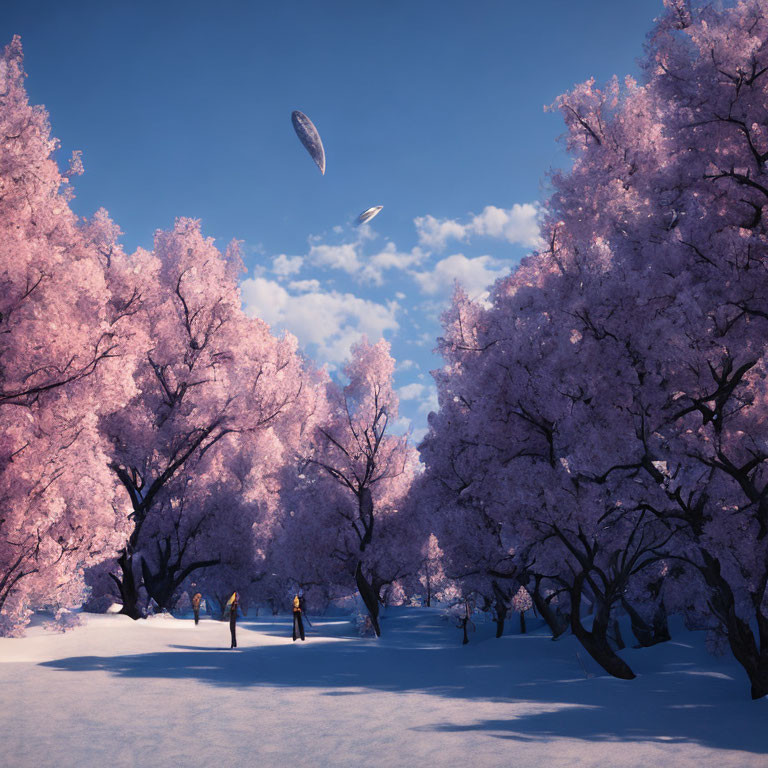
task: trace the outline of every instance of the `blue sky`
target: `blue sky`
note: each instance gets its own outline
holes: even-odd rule
[[[559,115],[542,110],[562,92],[592,75],[601,83],[613,75],[635,74],[645,36],[662,0],[511,0],[227,1],[12,0],[0,10],[1,42],[21,33],[31,101],[47,106],[64,161],[75,148],[83,151],[85,175],[75,180],[75,211],[86,217],[103,205],[123,230],[125,248],[150,247],[154,230],[171,226],[176,216],[194,216],[222,248],[233,238],[242,240],[248,273],[242,289],[246,305],[276,328],[292,330],[316,361],[337,367],[350,343],[365,332],[373,341],[382,333],[392,344],[401,396],[401,430],[411,423],[418,438],[435,399],[429,371],[441,363],[432,353],[439,330],[437,319],[458,276],[477,297],[487,283],[510,269],[535,243],[536,206],[547,200],[547,171],[568,162],[556,138],[564,131]],[[296,138],[290,122],[293,109],[303,110],[320,130],[328,167],[323,178]],[[352,226],[356,215],[371,205],[384,205],[382,213],[363,229]]]

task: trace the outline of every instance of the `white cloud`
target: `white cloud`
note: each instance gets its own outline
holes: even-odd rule
[[[358,241],[362,242],[366,240],[374,240],[378,236],[369,222],[364,224],[355,226],[354,230]]]
[[[411,427],[411,421],[408,417],[400,416],[395,421],[390,424],[390,428],[393,434],[402,435],[408,432]]]
[[[241,253],[248,256],[265,256],[267,252],[264,246],[261,242],[255,244],[251,243],[243,242],[240,246]]]
[[[396,362],[396,371],[400,372],[409,370],[413,368],[419,368],[418,364],[414,361],[409,359],[403,359]]]
[[[410,433],[410,444],[416,446],[420,443],[428,432],[428,428],[424,427],[414,428],[412,420],[405,416],[401,416],[390,425],[391,433],[398,436]]]
[[[290,257],[285,254],[281,254],[273,259],[273,264],[272,271],[280,277],[286,277],[299,272],[303,264],[304,260],[301,256]]]
[[[359,281],[379,285],[383,283],[385,272],[392,270],[405,271],[420,264],[428,255],[417,246],[406,252],[398,250],[396,244],[390,241],[379,251],[369,256],[365,254],[366,242],[376,237],[368,225],[355,228],[353,241],[334,245],[323,243],[321,236],[309,236],[310,249],[305,262],[317,267],[340,270],[352,275]]]
[[[418,383],[412,383],[403,386],[398,389],[398,395],[401,400],[416,400],[421,399],[427,389],[425,385]]]
[[[535,248],[540,246],[539,209],[535,204],[527,203],[523,204],[515,204],[508,210],[501,209],[495,206],[487,206],[481,214],[474,216],[469,227],[473,233],[499,239],[526,247]]]
[[[406,342],[414,345],[420,347],[426,346],[435,341],[434,335],[428,332],[425,332],[414,338],[406,339]]]
[[[318,291],[320,287],[320,282],[316,279],[305,279],[307,280],[293,281],[287,284],[289,288],[294,291],[301,292]]]
[[[418,409],[419,413],[427,414],[431,411],[438,411],[438,398],[436,388],[433,386],[425,388],[427,394],[423,397]]]
[[[343,270],[351,275],[361,270],[362,265],[359,259],[359,243],[348,243],[339,245],[328,245],[324,244],[311,246],[308,258],[313,265]]]
[[[472,258],[468,258],[462,254],[454,254],[437,262],[431,271],[414,272],[413,275],[423,293],[430,295],[450,293],[453,289],[454,281],[458,280],[462,285],[470,297],[484,299],[487,295],[487,288],[498,278],[508,273],[510,268],[509,264],[498,261],[487,255]]]
[[[539,219],[540,208],[534,203],[514,204],[510,209],[502,209],[495,206],[486,206],[480,214],[475,215],[465,224],[453,219],[439,219],[430,215],[414,218],[420,245],[439,251],[443,250],[449,240],[464,241],[473,234],[499,239],[528,248],[535,248],[540,246]]]
[[[426,255],[418,246],[409,252],[400,252],[391,240],[382,251],[365,259],[366,263],[361,272],[361,279],[379,285],[383,283],[383,273],[389,269],[406,270],[421,263]]]
[[[246,313],[262,319],[275,329],[285,329],[296,335],[302,345],[314,347],[312,351],[320,362],[339,363],[348,357],[350,345],[364,335],[373,341],[399,328],[396,316],[400,306],[395,302],[390,302],[385,305],[360,298],[352,294],[333,291],[326,293],[314,290],[294,296],[277,282],[259,276],[244,280],[241,287]]]
[[[466,226],[462,225],[457,221],[449,219],[440,220],[431,215],[427,215],[423,217],[417,217],[414,221],[418,235],[420,244],[428,248],[432,248],[436,250],[443,250],[449,239],[464,240],[467,235]]]
[[[428,431],[427,427],[421,427],[414,429],[412,420],[405,416],[401,416],[394,422],[390,425],[391,433],[395,435],[405,435],[410,433],[410,437],[409,441],[411,445],[417,446],[424,438]]]

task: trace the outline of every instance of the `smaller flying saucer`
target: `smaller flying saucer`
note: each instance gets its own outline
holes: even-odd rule
[[[360,214],[357,219],[357,224],[360,225],[366,223],[376,216],[383,208],[383,206],[379,205],[378,206],[374,206],[367,209]]]

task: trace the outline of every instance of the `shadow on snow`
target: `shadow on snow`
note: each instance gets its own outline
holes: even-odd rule
[[[352,638],[349,620],[316,619],[304,642],[248,647],[248,630],[290,638],[290,618],[244,620],[239,623],[241,648],[171,645],[171,650],[139,655],[70,657],[41,664],[63,671],[99,671],[130,678],[193,679],[216,686],[239,687],[247,686],[317,688],[321,696],[367,695],[376,692],[427,694],[456,700],[522,703],[534,712],[515,713],[507,719],[491,719],[416,727],[415,731],[460,732],[484,731],[498,738],[524,742],[569,738],[596,741],[636,741],[664,743],[694,743],[713,748],[768,753],[768,740],[763,729],[766,703],[749,701],[746,678],[730,660],[708,658],[706,670],[691,661],[691,645],[674,641],[649,649],[622,652],[639,677],[633,681],[621,681],[602,674],[571,636],[554,643],[544,634],[510,635],[495,641],[492,625],[479,626],[469,646],[460,646],[460,631],[424,613],[419,620],[394,614],[386,619],[380,640]],[[221,640],[228,640],[228,625],[221,623]]]

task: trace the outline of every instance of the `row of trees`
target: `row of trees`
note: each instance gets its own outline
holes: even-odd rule
[[[379,605],[418,594],[428,601],[473,597],[495,614],[500,636],[508,610],[534,607],[557,635],[569,629],[604,670],[624,679],[635,675],[619,654],[618,617],[627,615],[640,645],[668,640],[667,616],[681,612],[692,627],[707,629],[713,649],[728,647],[749,676],[754,698],[768,694],[768,443],[765,436],[768,286],[763,208],[768,201],[768,13],[763,0],[746,0],[727,10],[692,9],[682,0],[671,0],[648,40],[642,86],[630,79],[599,90],[591,80],[558,99],[574,167],[554,175],[543,231],[548,245],[495,285],[487,305],[471,301],[459,288],[443,319],[443,368],[434,373],[440,402],[419,452],[387,429],[398,413],[388,344],[354,346],[342,387],[301,357],[291,336],[279,338],[241,310],[236,243],[222,255],[190,219],[157,234],[152,252],[123,253],[118,230],[103,211],[83,222],[72,214],[44,111],[27,105],[18,39],[6,49],[0,89],[2,287],[0,367],[0,614],[3,633],[20,631],[33,607],[77,606],[87,592],[114,595],[135,619],[147,598],[166,608],[190,585],[216,598],[237,589],[246,601],[284,602],[288,585],[302,585],[319,603],[357,590],[377,635]]]
[[[60,613],[82,603],[87,593],[118,599],[125,614],[138,619],[149,599],[168,609],[191,579],[213,597],[239,589],[245,600],[268,597],[280,601],[291,577],[359,590],[376,626],[379,591],[395,577],[373,560],[374,518],[383,541],[416,465],[412,447],[385,432],[398,407],[391,380],[394,365],[385,342],[357,345],[348,369],[349,385],[342,389],[300,356],[293,336],[274,337],[264,322],[244,314],[237,281],[243,268],[235,242],[222,255],[194,221],[180,218],[169,232],[157,231],[153,250],[125,255],[118,242],[120,231],[103,210],[88,221],[78,220],[69,206],[69,176],[81,170],[77,154],[67,174],[58,171],[46,113],[27,104],[20,42],[17,37],[4,51],[0,87],[0,251],[0,618],[5,635],[20,632],[34,607],[52,607]],[[302,567],[310,552],[314,577]]]
[[[768,343],[768,253],[763,210],[768,200],[768,103],[768,22],[765,2],[745,1],[728,10],[701,9],[694,17],[686,3],[672,0],[647,43],[644,86],[629,80],[600,91],[591,80],[558,99],[574,163],[570,171],[556,174],[543,232],[548,245],[493,288],[491,308],[479,307],[458,290],[446,315],[440,348],[447,364],[436,375],[440,406],[420,451],[427,470],[419,485],[422,502],[433,510],[435,531],[457,574],[476,589],[507,595],[523,583],[557,634],[567,626],[604,669],[621,679],[635,676],[616,651],[614,619],[627,613],[642,645],[667,639],[666,615],[681,611],[693,627],[707,628],[714,645],[727,645],[748,674],[754,698],[768,694],[768,455],[766,371]],[[593,610],[589,626],[583,620],[585,604]]]

